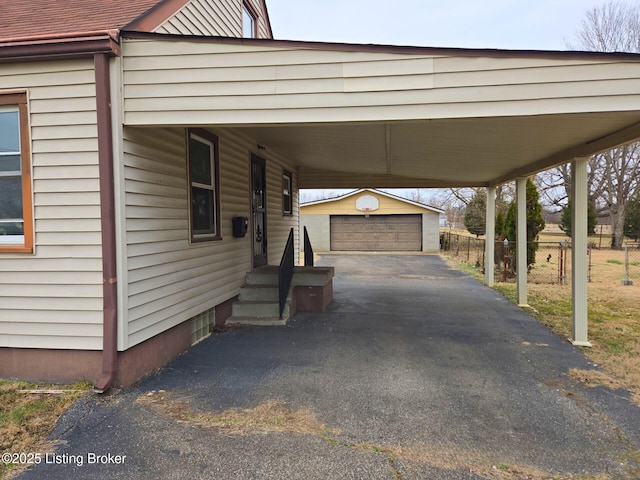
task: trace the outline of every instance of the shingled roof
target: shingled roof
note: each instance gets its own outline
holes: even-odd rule
[[[45,0],[22,0],[18,1],[4,2],[0,5],[0,40],[37,36],[68,34],[79,32],[93,32],[119,29],[127,25],[156,6],[171,3],[171,0]]]

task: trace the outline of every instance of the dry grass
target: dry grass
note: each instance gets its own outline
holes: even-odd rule
[[[610,479],[608,475],[595,475],[551,474],[534,467],[494,462],[487,452],[462,450],[460,446],[439,444],[431,446],[407,447],[392,445],[380,445],[365,443],[350,444],[339,441],[340,430],[328,428],[319,421],[311,409],[303,408],[292,410],[279,400],[267,400],[252,408],[231,408],[218,413],[197,412],[192,409],[188,400],[178,397],[177,393],[161,390],[148,393],[137,398],[137,403],[160,412],[181,423],[198,428],[211,428],[224,435],[246,435],[272,433],[297,433],[319,437],[333,445],[357,450],[363,452],[372,452],[382,454],[388,458],[391,468],[401,477],[395,461],[402,460],[436,468],[477,474],[494,480],[601,480]]]
[[[500,463],[486,451],[462,449],[456,444],[446,445],[421,446],[408,448],[399,446],[388,447],[388,451],[396,458],[441,469],[476,474],[490,479],[501,480],[606,480],[612,477],[607,474],[587,474],[575,475],[570,473],[556,474],[543,471],[536,467],[528,465],[520,465],[510,462]]]
[[[53,427],[60,416],[72,403],[87,392],[91,385],[85,382],[66,387],[19,382],[5,381],[0,381],[0,454],[7,453],[46,453],[52,450],[52,444],[46,441],[46,437]],[[6,465],[0,462],[0,478],[20,470],[20,465]]]
[[[312,411],[306,408],[291,411],[282,401],[274,400],[268,400],[253,408],[246,409],[234,408],[223,411],[219,413],[194,412],[187,401],[178,398],[171,392],[160,391],[149,393],[138,398],[138,403],[156,408],[177,421],[193,426],[203,428],[213,428],[221,433],[229,435],[242,435],[260,433],[297,433],[322,436],[327,435],[327,430],[323,424],[319,422]]]
[[[612,388],[625,388],[632,392],[635,404],[640,405],[640,284],[629,286],[623,286],[621,280],[624,274],[624,266],[609,261],[623,256],[623,252],[607,250],[592,250],[592,281],[588,287],[589,337],[593,347],[585,350],[586,355],[595,363],[601,366],[605,372],[573,372],[572,375],[590,386],[603,385]],[[572,337],[571,302],[571,287],[566,285],[529,284],[529,304],[537,311],[536,316],[546,325],[565,338]]]
[[[601,367],[603,371],[573,371],[571,375],[589,386],[603,385],[612,388],[625,388],[631,392],[634,402],[640,406],[640,280],[635,280],[634,285],[628,286],[621,284],[625,277],[624,252],[604,249],[591,249],[591,281],[588,286],[589,338],[594,347],[584,350],[591,361]],[[572,338],[571,285],[563,285],[548,283],[557,279],[557,253],[550,249],[553,257],[546,263],[547,252],[538,253],[537,261],[530,275],[528,287],[529,304],[533,309],[533,313],[541,322],[566,339]],[[495,287],[511,300],[515,300],[515,285],[511,283],[498,283]],[[541,242],[559,242],[567,238],[560,232],[545,232],[540,237]],[[631,258],[632,263],[631,278],[640,273],[640,251],[633,251]],[[608,245],[610,238],[602,238],[602,245]],[[601,240],[597,237],[589,239],[597,245]],[[462,267],[465,271],[470,272],[469,267]]]

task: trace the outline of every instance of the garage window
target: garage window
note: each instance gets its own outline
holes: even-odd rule
[[[26,94],[0,94],[0,252],[14,252],[29,253],[33,252],[32,199],[31,188],[31,173]]]

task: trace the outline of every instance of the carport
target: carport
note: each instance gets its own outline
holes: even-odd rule
[[[518,214],[517,279],[519,304],[527,305],[525,195],[526,178],[536,172],[572,161],[574,218],[573,261],[573,298],[574,344],[587,346],[587,157],[640,137],[640,56],[631,54],[453,49],[216,38],[189,38],[125,32],[123,42],[124,87],[122,95],[124,125],[132,126],[208,126],[239,129],[257,140],[256,148],[276,151],[296,160],[298,188],[433,187],[483,186],[488,188],[487,247],[485,258],[492,259],[495,192],[498,185],[515,179],[517,186]],[[486,264],[486,283],[493,283],[493,262]]]

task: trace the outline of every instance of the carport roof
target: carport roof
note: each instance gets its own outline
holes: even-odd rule
[[[614,53],[478,50],[218,38],[186,38],[128,33],[123,43],[125,124],[133,126],[174,125],[240,129],[266,149],[297,161],[300,188],[434,187],[495,185],[582,157],[640,138],[640,55]]]

